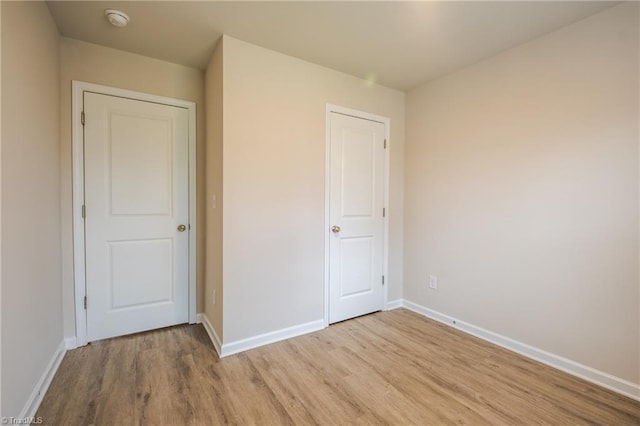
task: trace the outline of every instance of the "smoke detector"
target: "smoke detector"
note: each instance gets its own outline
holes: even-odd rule
[[[129,16],[125,13],[119,10],[112,9],[108,9],[104,11],[105,15],[110,23],[116,27],[124,27],[128,24],[130,20]]]

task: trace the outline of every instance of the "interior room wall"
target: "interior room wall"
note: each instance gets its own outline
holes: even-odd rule
[[[1,154],[2,150],[1,148],[2,144],[2,102],[0,102],[0,308],[2,304],[2,246],[1,242],[2,236],[1,226],[2,222],[2,190],[1,192],[2,184],[2,158]],[[0,416],[2,416],[2,385],[1,387],[2,379],[2,339],[0,335]],[[2,92],[2,44],[0,39],[0,99]],[[0,4],[0,38],[2,32],[2,4]],[[2,316],[0,313],[0,333],[2,329]]]
[[[213,327],[219,339],[223,339],[223,318],[222,251],[222,217],[223,195],[222,191],[223,119],[223,56],[224,42],[221,38],[216,47],[206,70],[205,81],[206,100],[207,104],[206,119],[206,195],[205,203],[206,207],[206,271],[204,304],[205,312]]]
[[[58,31],[45,4],[41,2],[2,2],[2,133],[1,160],[2,228],[1,249],[2,253],[1,358],[2,366],[1,417],[19,416],[23,411],[47,366],[63,342],[60,255],[59,83]]]
[[[224,68],[223,217],[224,342],[229,343],[269,332],[309,323],[323,318],[324,281],[325,201],[325,146],[326,104],[331,103],[388,117],[391,121],[390,160],[390,241],[389,300],[402,297],[402,217],[404,138],[404,94],[363,80],[229,37],[224,35]]]
[[[640,383],[639,211],[639,86],[638,3],[622,4],[408,92],[407,99],[407,130],[405,168],[404,299],[636,384]],[[428,275],[438,276],[438,290],[428,290]]]
[[[61,68],[59,81],[61,93],[60,103],[61,143],[60,153],[61,159],[62,213],[62,269],[65,337],[75,337],[74,285],[73,276],[72,197],[71,82],[75,80],[196,102],[197,113],[196,147],[197,223],[197,302],[198,313],[204,310],[204,295],[205,207],[204,203],[205,187],[205,128],[204,73],[199,70],[73,39],[60,37],[60,52]]]

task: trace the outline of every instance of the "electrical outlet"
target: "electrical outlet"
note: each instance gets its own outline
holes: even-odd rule
[[[429,275],[429,288],[432,289],[437,289],[438,284],[437,281],[437,277],[433,275]]]

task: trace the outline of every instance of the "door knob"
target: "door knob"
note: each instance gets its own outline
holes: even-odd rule
[[[186,230],[186,226],[183,224],[182,224],[178,226],[177,229],[180,232],[184,232]]]
[[[332,225],[331,231],[334,233],[339,233],[341,229],[340,226],[334,225],[333,227]]]

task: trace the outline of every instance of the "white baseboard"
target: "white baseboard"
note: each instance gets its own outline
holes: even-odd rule
[[[197,316],[197,322],[203,324],[220,358],[262,346],[316,331],[326,328],[323,319],[259,335],[225,344],[222,343],[206,314],[201,312]]]
[[[22,419],[35,417],[35,415],[50,384],[61,363],[66,351],[65,346],[65,342],[63,339],[60,343],[49,362],[42,375],[31,394],[18,418]]]
[[[221,346],[222,348],[221,340],[218,336],[215,330],[210,321],[205,313],[197,313],[197,322],[202,323],[209,337],[212,342],[217,353],[221,358]]]
[[[314,321],[278,330],[224,344],[222,346],[222,357],[228,356],[234,354],[269,344],[295,337],[324,329],[325,327],[324,319]]]
[[[69,337],[64,339],[64,341],[65,349],[68,350],[74,349],[78,347],[76,338],[75,336],[73,337]]]
[[[397,300],[388,301],[387,303],[386,310],[391,310],[395,309],[400,308],[403,306],[403,300],[401,299],[395,299]]]
[[[406,300],[402,300],[402,306],[410,310],[437,321],[445,324],[482,339],[557,369],[631,398],[640,401],[640,385],[628,381],[565,358],[514,340],[436,311]]]

